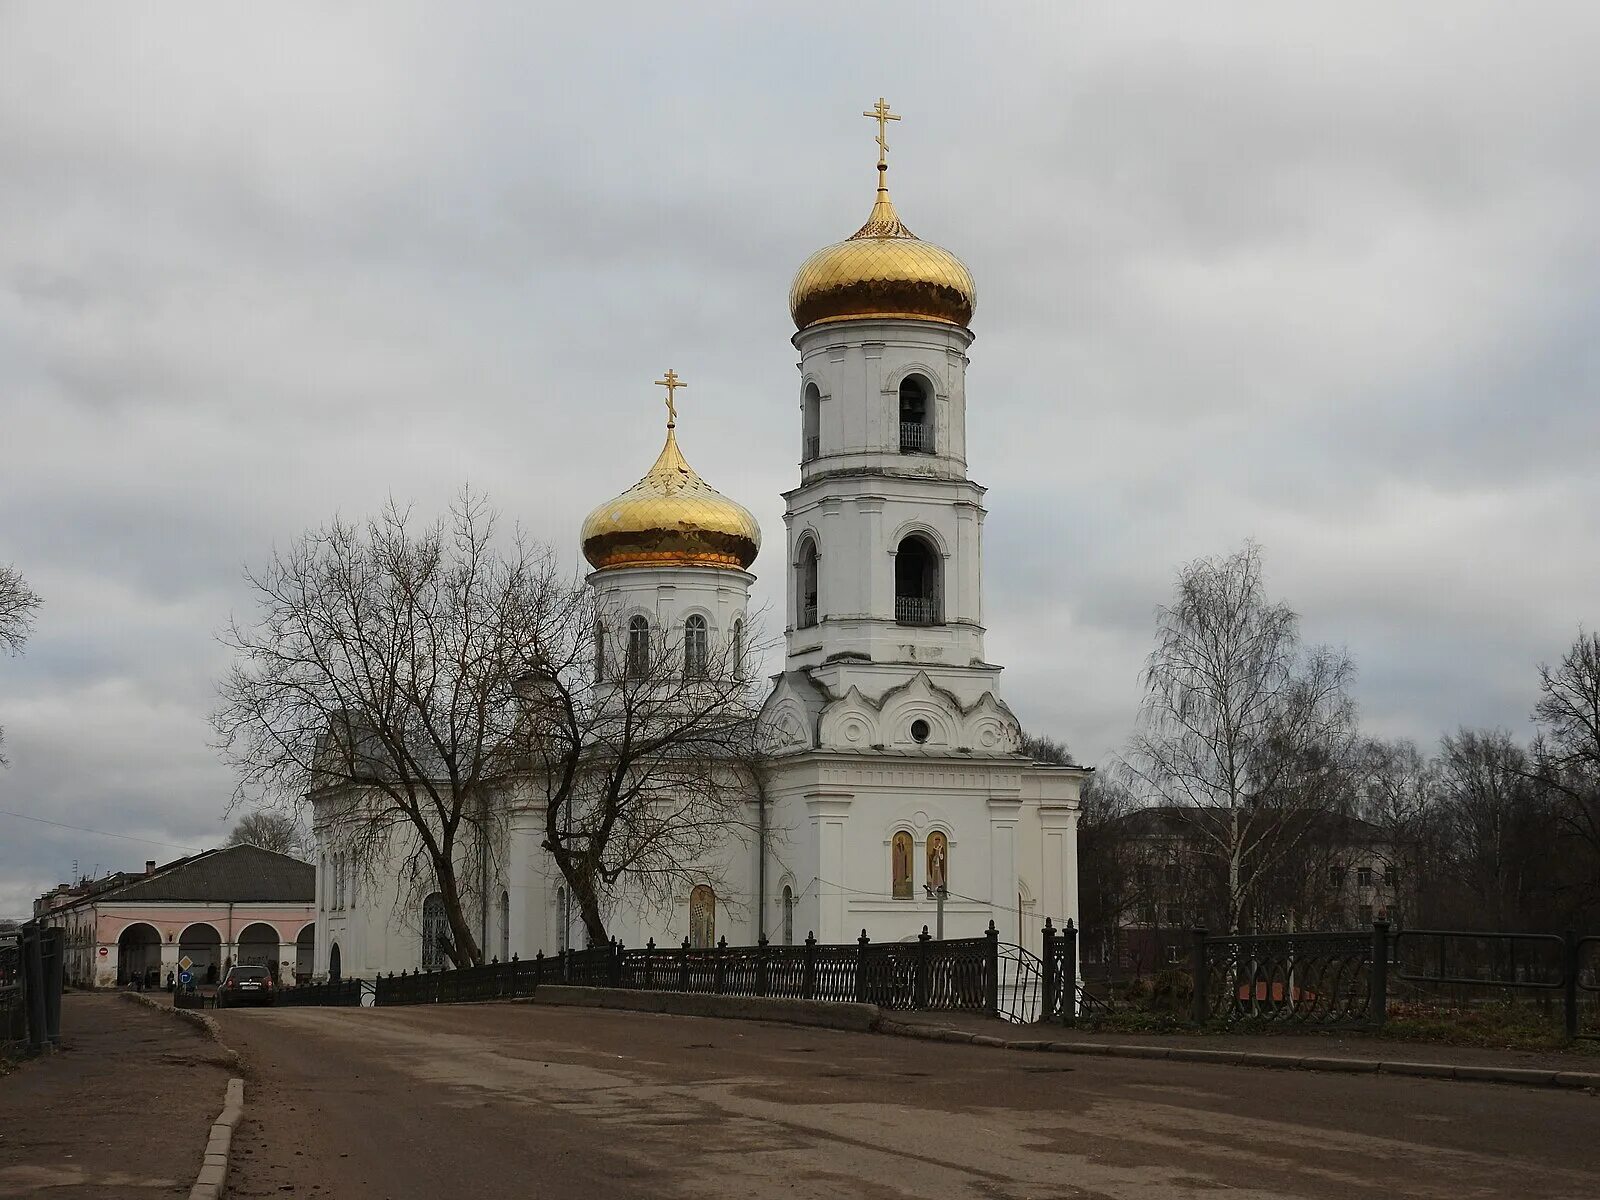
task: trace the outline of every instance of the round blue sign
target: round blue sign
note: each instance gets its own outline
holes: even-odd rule
[[[192,983],[192,974],[188,971],[182,971],[179,976],[179,982],[185,985]]]

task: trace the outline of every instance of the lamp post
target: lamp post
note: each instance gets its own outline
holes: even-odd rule
[[[932,884],[924,884],[925,890],[930,898],[936,901],[937,908],[936,910],[935,939],[942,941],[944,933],[944,905],[948,895],[948,888],[943,884],[936,886]]]

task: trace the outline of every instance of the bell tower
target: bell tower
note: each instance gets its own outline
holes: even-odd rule
[[[981,580],[982,487],[967,477],[965,375],[976,289],[970,273],[953,253],[916,237],[899,218],[887,186],[887,122],[901,119],[881,100],[865,114],[878,122],[877,191],[869,219],[855,234],[812,255],[799,269],[789,295],[799,359],[801,482],[785,496],[789,583],[786,610],[787,671],[804,672],[837,696],[855,687],[875,697],[924,673],[964,706],[993,691],[998,669],[984,662]]]

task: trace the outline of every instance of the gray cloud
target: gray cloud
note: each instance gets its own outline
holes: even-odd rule
[[[803,7],[635,7],[598,24],[539,7],[345,6],[144,10],[10,6],[0,11],[0,545],[47,600],[27,657],[0,663],[0,714],[14,766],[0,775],[0,808],[184,846],[214,843],[232,781],[206,745],[212,682],[226,662],[211,633],[247,601],[238,568],[330,514],[365,515],[392,493],[433,509],[470,478],[529,530],[570,554],[587,508],[635,479],[659,448],[659,402],[648,382],[670,363],[689,379],[682,440],[697,469],[754,509],[767,533],[759,598],[781,595],[781,490],[796,480],[796,400],[785,303],[790,272],[811,249],[853,231],[870,205],[871,144],[859,111],[881,92],[907,117],[893,132],[895,197],[912,228],[959,251],[980,280],[970,391],[972,474],[991,487],[986,554],[990,651],[1024,720],[1098,759],[1126,736],[1152,621],[1179,561],[1261,539],[1275,590],[1303,611],[1308,636],[1350,647],[1369,725],[1426,740],[1462,721],[1525,727],[1536,661],[1557,655],[1600,596],[1596,311],[1600,311],[1600,84],[1589,62],[1600,22],[1592,7],[1394,6],[877,6]],[[14,911],[71,865],[138,863],[144,847],[0,817],[0,911]]]

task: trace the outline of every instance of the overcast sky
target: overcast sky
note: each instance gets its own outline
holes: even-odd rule
[[[762,521],[761,599],[781,594],[781,490],[798,482],[798,383],[785,298],[805,255],[854,231],[870,208],[875,148],[863,109],[882,93],[905,118],[891,129],[893,193],[911,229],[958,252],[979,280],[968,389],[971,475],[990,487],[985,556],[989,654],[1023,723],[1100,762],[1126,738],[1158,606],[1183,560],[1263,542],[1272,592],[1300,610],[1308,637],[1349,647],[1366,727],[1428,743],[1461,723],[1526,730],[1537,665],[1600,622],[1600,79],[1599,5],[970,4],[612,5],[55,5],[0,3],[0,550],[45,598],[27,655],[0,663],[0,717],[12,766],[0,773],[0,809],[165,844],[151,846],[0,815],[0,916],[79,868],[128,867],[219,842],[233,779],[208,744],[222,622],[248,605],[239,569],[332,513],[362,517],[392,494],[434,511],[466,480],[575,561],[582,515],[641,475],[660,446],[660,372],[682,373],[680,440],[695,468]]]

